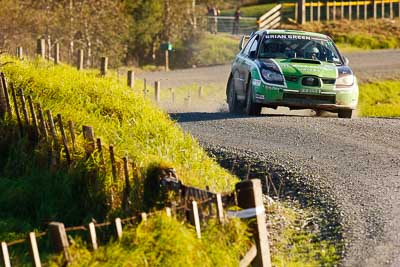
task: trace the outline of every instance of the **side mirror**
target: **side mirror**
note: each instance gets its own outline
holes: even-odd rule
[[[344,57],[344,64],[347,65],[349,64],[349,60],[345,55]]]
[[[242,50],[245,46],[250,38],[251,37],[247,35],[243,35],[240,40],[239,45],[239,50]]]

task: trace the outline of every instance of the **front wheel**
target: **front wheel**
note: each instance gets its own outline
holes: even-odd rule
[[[247,115],[252,116],[257,116],[261,114],[261,111],[262,107],[260,104],[256,103],[254,103],[253,99],[253,95],[252,80],[250,79],[248,86],[246,97],[246,104],[245,111]]]
[[[338,113],[338,117],[341,118],[351,118],[352,116],[352,110],[339,110]]]
[[[229,112],[233,114],[237,114],[240,113],[240,105],[237,99],[237,95],[233,84],[232,78],[229,78],[228,85],[228,91],[227,98]]]

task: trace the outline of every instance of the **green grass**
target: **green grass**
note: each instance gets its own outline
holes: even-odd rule
[[[175,62],[175,67],[192,67],[193,65],[198,66],[204,66],[230,63],[234,58],[235,54],[239,52],[238,43],[239,45],[239,38],[226,34],[222,34],[214,35],[207,32],[201,32],[194,36],[192,40],[189,43],[178,46],[172,55],[172,61]]]
[[[275,3],[272,3],[268,4],[261,4],[248,6],[244,6],[240,8],[241,12],[241,16],[246,17],[257,17],[257,18],[261,16],[267,12],[276,5]],[[236,9],[237,8],[233,8],[233,9],[222,10],[220,15],[227,16],[234,16]]]
[[[190,135],[184,134],[178,126],[170,120],[168,115],[155,107],[149,100],[144,99],[140,90],[132,90],[112,78],[98,79],[97,73],[88,71],[80,72],[71,67],[65,66],[53,66],[53,64],[38,60],[21,62],[6,58],[14,62],[5,66],[4,70],[7,76],[15,83],[16,87],[24,87],[26,94],[32,94],[34,102],[40,102],[44,108],[52,110],[53,114],[61,113],[65,120],[71,120],[75,122],[77,129],[81,129],[82,125],[90,125],[94,127],[96,136],[102,138],[104,144],[115,144],[117,155],[122,156],[127,155],[140,167],[145,171],[154,164],[164,164],[173,166],[184,183],[204,188],[207,184],[215,191],[230,191],[237,180],[231,175],[220,167],[216,162],[208,157],[206,153]],[[136,88],[143,88],[138,83]]]
[[[321,230],[312,226],[317,224],[316,220],[318,212],[309,208],[302,209],[301,212],[298,212],[298,204],[290,202],[283,202],[281,203],[274,203],[267,207],[267,213],[270,217],[269,232],[270,230],[270,237],[273,241],[271,250],[273,266],[292,267],[299,266],[337,266],[340,260],[341,244],[336,242],[321,239]],[[314,224],[309,223],[314,222]]]
[[[360,85],[360,91],[358,111],[359,116],[370,117],[370,116],[377,117],[400,117],[400,81],[381,81],[379,82],[369,83]]]
[[[125,231],[121,241],[115,241],[107,246],[102,246],[94,253],[88,250],[86,245],[78,239],[72,249],[74,260],[71,266],[190,266],[238,266],[239,260],[246,253],[250,246],[247,229],[243,222],[236,220],[231,220],[225,225],[221,225],[211,221],[209,225],[204,227],[201,240],[197,238],[195,230],[191,226],[183,225],[175,219],[170,218],[160,214],[148,219],[145,223],[142,222],[137,228]],[[59,258],[54,258],[50,266],[59,266],[61,263]]]

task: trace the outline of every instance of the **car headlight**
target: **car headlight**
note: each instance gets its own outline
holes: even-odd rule
[[[270,82],[268,83],[283,84],[284,79],[282,74],[278,73],[277,72],[265,69],[261,69],[261,74],[265,81]]]
[[[350,75],[352,74],[348,75],[339,76],[336,81],[336,86],[352,86],[354,83],[354,75]]]

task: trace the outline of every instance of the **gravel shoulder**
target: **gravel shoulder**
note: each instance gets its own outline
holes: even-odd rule
[[[345,266],[377,266],[388,265],[399,266],[400,236],[400,138],[399,133],[400,119],[346,119],[293,116],[265,116],[256,118],[236,117],[222,113],[187,113],[174,116],[185,130],[190,132],[203,143],[245,153],[251,152],[269,155],[265,160],[279,164],[300,173],[312,183],[321,188],[321,193],[328,194],[334,201],[342,215],[344,234],[346,244],[344,263]]]

